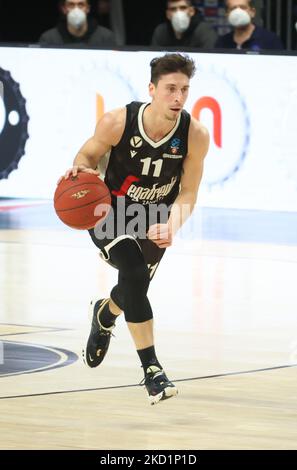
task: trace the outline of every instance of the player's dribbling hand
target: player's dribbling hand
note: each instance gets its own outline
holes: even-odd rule
[[[99,171],[95,170],[94,170],[83,165],[76,165],[66,171],[64,175],[60,177],[57,183],[58,185],[63,179],[67,179],[71,176],[76,177],[78,172],[83,172],[91,174],[94,174],[98,176],[100,175]]]
[[[166,248],[172,245],[172,241],[173,237],[171,227],[167,224],[155,224],[151,226],[150,227],[147,233],[147,237],[153,242],[160,248]]]

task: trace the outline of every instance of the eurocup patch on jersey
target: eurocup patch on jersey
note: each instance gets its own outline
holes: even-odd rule
[[[171,141],[170,146],[171,151],[173,154],[177,154],[178,151],[181,143],[181,140],[179,138],[175,138]]]

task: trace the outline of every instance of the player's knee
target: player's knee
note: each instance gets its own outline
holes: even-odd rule
[[[124,293],[117,284],[116,286],[114,286],[110,294],[110,297],[113,302],[123,311],[124,310],[124,306],[125,300]]]
[[[140,309],[135,310],[137,311],[127,309],[127,310],[124,311],[124,314],[126,322],[131,323],[142,323],[153,319],[153,315],[151,309],[148,309],[144,311]]]
[[[133,297],[133,298],[126,296],[125,301],[125,307],[124,311],[125,317],[126,322],[133,323],[142,323],[150,320],[153,318],[153,314],[151,306],[147,296],[144,297],[142,296],[138,298]]]
[[[133,266],[133,265],[129,267],[126,271],[124,276],[125,282],[131,284],[136,288],[147,288],[149,284],[150,280],[149,271],[146,264],[143,261],[143,263]]]

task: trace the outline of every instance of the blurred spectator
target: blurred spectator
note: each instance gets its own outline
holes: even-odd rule
[[[122,0],[96,0],[95,4],[95,8],[96,16],[100,25],[104,26],[112,30],[116,44],[120,46],[125,45],[125,27],[124,12],[124,8]]]
[[[111,7],[110,0],[98,0],[95,4],[96,16],[98,18],[99,24],[107,28],[111,28],[111,17],[110,19],[111,13]]]
[[[269,49],[278,50],[283,49],[283,45],[279,37],[274,33],[254,24],[254,19],[256,15],[255,2],[252,0],[225,0],[226,9],[226,13],[228,21],[233,28],[233,31],[218,38],[216,45],[217,48],[226,48],[247,49],[257,51],[263,49]]]
[[[182,46],[200,48],[210,48],[214,47],[217,36],[215,31],[208,23],[204,22],[202,16],[194,7],[191,0],[168,0],[167,3],[166,14],[167,22],[158,25],[154,30],[151,45],[163,47],[172,46]]]
[[[60,5],[62,14],[62,17],[57,26],[43,33],[39,40],[39,44],[50,45],[84,45],[109,48],[115,46],[115,40],[112,31],[102,26],[99,26],[96,20],[88,16],[90,11],[90,5],[89,0],[62,0]]]

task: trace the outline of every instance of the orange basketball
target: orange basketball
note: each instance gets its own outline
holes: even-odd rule
[[[93,174],[79,172],[76,177],[71,176],[67,179],[63,179],[57,186],[54,197],[54,207],[57,214],[61,221],[72,228],[81,229],[87,229],[94,228],[97,222],[104,220],[108,213],[111,203],[111,198],[109,190],[103,181]]]

